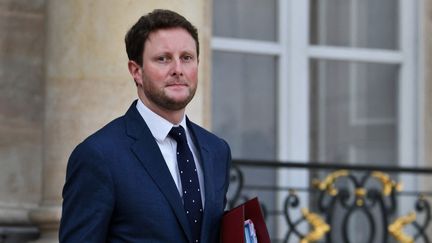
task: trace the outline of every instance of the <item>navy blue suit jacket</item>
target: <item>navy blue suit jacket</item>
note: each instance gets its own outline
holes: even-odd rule
[[[63,206],[59,237],[61,243],[110,242],[146,242],[187,243],[191,242],[190,228],[184,211],[181,197],[157,144],[149,129],[137,110],[135,101],[125,115],[113,121],[89,137],[75,148],[70,157],[67,168],[66,177],[66,182],[63,189]],[[188,120],[187,124],[198,148],[204,174],[205,194],[205,202],[202,226],[201,243],[208,243],[219,242],[219,227],[226,203],[226,196],[229,180],[229,168],[231,159],[230,150],[226,142]]]

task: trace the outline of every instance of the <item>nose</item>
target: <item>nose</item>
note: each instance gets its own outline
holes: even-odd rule
[[[173,63],[172,72],[172,76],[183,76],[183,69],[182,65],[181,60],[176,58],[175,61],[171,62]]]

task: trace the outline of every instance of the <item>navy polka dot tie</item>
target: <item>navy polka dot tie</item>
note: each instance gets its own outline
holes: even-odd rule
[[[177,143],[177,161],[179,169],[181,181],[184,207],[192,232],[193,242],[199,242],[201,229],[202,207],[201,195],[197,171],[192,153],[188,146],[185,131],[182,126],[172,128],[169,134]]]

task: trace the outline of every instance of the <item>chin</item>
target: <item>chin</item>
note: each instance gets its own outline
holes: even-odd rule
[[[180,103],[189,102],[191,100],[193,96],[191,96],[189,92],[187,93],[181,94],[177,94],[165,97],[171,102],[174,103]]]
[[[187,96],[189,97],[184,97],[180,99],[173,99],[167,100],[166,105],[170,110],[174,110],[176,111],[184,109],[189,103],[192,99],[192,97],[191,97]]]

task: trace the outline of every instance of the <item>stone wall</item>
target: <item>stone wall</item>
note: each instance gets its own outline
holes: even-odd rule
[[[200,33],[201,51],[199,86],[195,99],[189,107],[187,112],[194,121],[205,126],[209,126],[209,97],[210,25],[210,1],[171,0],[167,1],[151,0],[144,1],[134,0],[80,0],[68,1],[46,0],[0,0],[0,178],[0,237],[5,226],[16,226],[37,225],[41,230],[41,239],[37,242],[56,242],[58,225],[61,211],[61,192],[64,181],[67,160],[73,148],[86,137],[114,118],[123,115],[133,100],[137,98],[135,86],[127,70],[127,58],[123,40],[126,32],[140,17],[156,8],[167,8],[177,11],[185,16],[198,27]]]
[[[43,60],[45,43],[44,38],[44,0],[23,1],[7,0],[0,0],[0,143],[0,224],[29,224],[27,210],[35,207],[41,199],[42,134],[44,95],[44,81]]]

